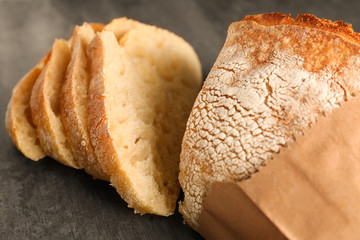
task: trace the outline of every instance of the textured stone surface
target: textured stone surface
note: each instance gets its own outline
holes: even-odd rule
[[[293,14],[304,13],[311,13],[319,17],[335,20],[343,20],[352,24],[356,32],[360,30],[359,2],[346,3],[340,0],[322,1],[313,2],[309,0],[279,1],[254,0],[250,1],[221,0],[213,1],[199,0],[169,1],[165,0],[157,1],[134,0],[111,1],[91,1],[0,0],[0,150],[0,239],[202,239],[199,235],[183,224],[180,214],[167,218],[148,215],[142,216],[133,214],[113,188],[104,182],[93,179],[82,171],[78,171],[61,165],[50,158],[46,158],[36,163],[27,159],[18,152],[7,135],[4,124],[6,106],[10,98],[11,90],[19,79],[37,63],[51,48],[54,38],[70,38],[74,24],[80,25],[84,21],[94,21],[106,23],[113,18],[124,16],[168,29],[184,37],[198,52],[203,65],[204,77],[207,75],[225,40],[227,28],[230,22],[239,20],[246,15],[274,11]]]

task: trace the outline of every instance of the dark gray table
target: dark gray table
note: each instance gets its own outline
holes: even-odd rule
[[[299,13],[312,13],[319,17],[335,20],[343,20],[353,24],[355,30],[360,31],[360,1],[349,2],[338,0],[315,1],[301,0],[288,2],[281,0],[276,1],[262,0],[236,1],[219,0],[215,1],[199,0],[147,1],[143,0],[101,1],[78,1],[72,0],[60,1],[32,0],[0,0],[0,158],[0,239],[202,239],[199,235],[183,223],[179,213],[167,218],[149,215],[135,215],[107,182],[94,180],[82,171],[77,171],[59,164],[50,158],[46,158],[38,162],[33,162],[25,158],[14,146],[7,135],[4,125],[5,110],[14,85],[28,70],[32,68],[51,47],[54,38],[70,38],[73,27],[87,21],[107,23],[113,18],[124,16],[168,29],[182,36],[194,46],[202,61],[204,77],[208,73],[225,39],[227,27],[231,21],[241,20],[245,15],[275,11],[295,15]]]

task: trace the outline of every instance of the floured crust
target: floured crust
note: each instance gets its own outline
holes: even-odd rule
[[[64,83],[62,87],[62,95],[60,103],[61,119],[73,154],[78,163],[80,168],[84,168],[84,170],[95,178],[109,181],[109,176],[103,171],[101,165],[97,160],[93,149],[91,145],[88,130],[87,107],[88,87],[90,76],[90,63],[86,53],[88,45],[95,35],[93,24],[92,25],[85,23],[81,26],[76,26],[72,38],[72,53],[71,60],[67,69]]]
[[[31,94],[30,106],[34,124],[37,126],[37,131],[41,145],[47,155],[64,164],[65,165],[75,168],[80,168],[74,158],[67,140],[63,126],[60,117],[60,108],[61,86],[65,78],[65,72],[71,57],[71,52],[69,44],[67,41],[60,39],[59,40],[55,40],[49,61],[44,69],[36,81]]]
[[[333,23],[327,20],[322,20],[310,15],[300,15],[294,20],[290,16],[272,13],[247,17],[242,21],[231,24],[225,44],[212,69],[195,103],[187,125],[182,147],[179,178],[185,197],[179,208],[187,223],[196,229],[198,225],[198,217],[202,208],[202,200],[213,181],[240,181],[248,177],[258,169],[261,164],[293,139],[294,134],[298,134],[315,122],[318,116],[337,107],[350,96],[357,94],[360,89],[360,48],[357,34],[353,32],[350,26],[340,22]]]
[[[351,24],[346,23],[343,21],[333,21],[325,19],[320,19],[313,15],[309,14],[300,14],[294,19],[289,15],[282,14],[278,13],[267,13],[269,14],[249,15],[242,19],[242,21],[253,21],[261,25],[267,26],[282,25],[296,25],[304,27],[308,27],[331,32],[335,33],[337,36],[341,36],[352,42],[356,44],[360,44],[360,34],[353,31]]]
[[[35,161],[36,161],[46,156],[39,143],[39,140],[36,131],[36,126],[33,124],[30,107],[30,97],[33,85],[50,58],[51,52],[50,52],[28,73],[22,78],[12,91],[12,96],[7,109],[5,122],[8,133],[16,147],[28,158]]]
[[[337,66],[342,67],[341,64],[346,61],[346,56],[357,54],[359,49],[357,47],[360,42],[360,36],[352,30],[351,25],[345,23],[341,21],[333,22],[323,19],[319,19],[314,16],[307,14],[299,15],[296,19],[292,19],[289,15],[271,13],[269,14],[250,16],[245,17],[243,21],[233,23],[228,31],[238,32],[240,27],[242,31],[247,31],[244,36],[260,43],[263,39],[270,44],[264,46],[257,52],[253,52],[254,56],[252,61],[256,61],[252,64],[261,64],[261,61],[266,61],[265,56],[271,56],[270,51],[275,47],[280,50],[284,49],[304,58],[304,68],[308,71],[314,72],[319,71],[328,66]],[[259,37],[256,28],[252,27],[256,25],[267,26],[270,34]],[[229,41],[224,44],[228,47],[237,43],[242,37],[233,40],[235,42]],[[311,36],[300,35],[298,29]],[[275,41],[269,42],[270,36]],[[337,48],[332,48],[335,44]],[[285,28],[286,25],[286,30],[280,30]]]

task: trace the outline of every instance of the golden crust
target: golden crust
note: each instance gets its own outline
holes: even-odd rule
[[[294,19],[289,15],[278,13],[266,13],[268,14],[249,15],[243,18],[242,21],[254,21],[259,24],[266,26],[283,25],[295,25],[305,27],[315,28],[321,30],[332,32],[339,36],[345,37],[348,41],[351,41],[355,43],[360,44],[360,34],[353,31],[351,24],[346,23],[343,21],[336,21],[334,22],[330,20],[324,19],[320,19],[313,15],[309,14],[300,14]]]
[[[329,66],[341,68],[346,65],[347,60],[350,56],[359,55],[360,35],[352,30],[351,25],[345,23],[341,21],[334,22],[323,19],[319,19],[314,16],[307,14],[299,15],[296,19],[292,19],[289,15],[271,13],[245,17],[242,21],[232,23],[229,28],[229,35],[234,35],[234,37],[226,41],[225,46],[230,46],[242,41],[258,41],[258,45],[263,47],[258,47],[257,50],[252,52],[254,65],[268,61],[274,48],[282,51],[286,51],[290,54],[295,54],[305,59],[303,65],[306,70],[312,72],[318,72]],[[242,32],[242,35],[235,33]],[[267,34],[262,34],[267,31]]]

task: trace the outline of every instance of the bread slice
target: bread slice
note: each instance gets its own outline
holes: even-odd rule
[[[351,27],[343,22],[332,22],[306,14],[300,15],[294,19],[287,15],[272,13],[252,16],[248,16],[242,21],[231,24],[226,41],[196,100],[188,121],[182,146],[179,181],[184,191],[184,199],[179,209],[187,223],[197,230],[199,214],[202,210],[203,200],[212,183],[216,181],[240,181],[247,178],[284,146],[303,130],[315,122],[317,117],[326,111],[330,111],[346,100],[349,96],[357,94],[360,89],[360,34],[354,32]]]
[[[175,208],[179,190],[177,178],[181,138],[184,132],[186,120],[201,83],[201,70],[199,61],[193,49],[182,39],[164,30],[149,26],[132,29],[120,40],[122,47],[118,44],[115,36],[112,32],[104,31],[98,34],[92,42],[89,48],[92,64],[91,68],[92,76],[89,88],[89,100],[88,104],[90,137],[99,161],[103,164],[106,172],[110,174],[110,181],[124,199],[136,212],[145,213],[152,213],[166,216],[172,214]]]
[[[51,53],[50,52],[29,72],[24,76],[14,88],[12,92],[12,96],[7,108],[5,123],[9,135],[16,146],[27,158],[36,161],[46,156],[40,144],[36,131],[36,127],[33,123],[30,107],[30,98],[32,89],[35,82],[49,60]]]
[[[84,168],[84,170],[95,178],[109,181],[109,176],[105,174],[96,158],[94,151],[91,145],[88,130],[87,97],[88,99],[88,88],[90,77],[90,62],[86,53],[88,45],[95,35],[95,31],[90,24],[85,23],[80,27],[76,25],[72,38],[72,51],[71,60],[67,69],[64,83],[62,87],[62,95],[60,101],[61,118],[70,147],[75,158],[80,168]]]
[[[71,167],[78,168],[80,167],[74,158],[67,139],[65,133],[60,116],[60,107],[61,87],[63,84],[65,77],[65,72],[71,57],[71,50],[68,42],[61,39],[59,39],[54,42],[50,58],[46,66],[36,81],[31,94],[30,106],[34,124],[37,126],[37,131],[41,145],[47,155],[64,164]]]

